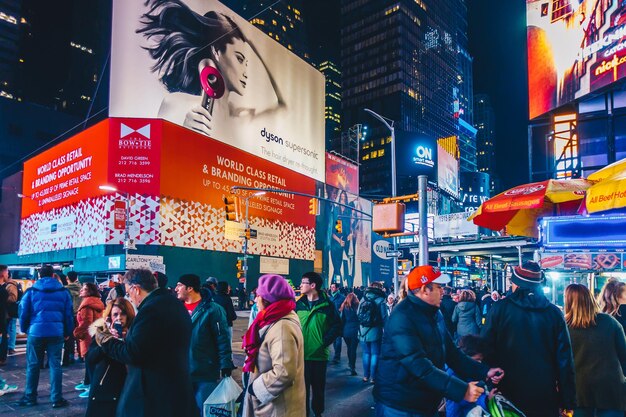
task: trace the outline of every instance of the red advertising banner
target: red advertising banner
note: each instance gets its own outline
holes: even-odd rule
[[[115,118],[110,120],[109,145],[108,182],[119,190],[124,192],[148,195],[159,195],[159,177],[160,173],[162,121],[147,119],[121,119]]]
[[[124,230],[126,226],[126,201],[116,200],[114,204],[113,212],[114,222],[114,229],[119,230]]]
[[[336,155],[330,153],[326,153],[326,184],[348,192],[355,195],[359,195],[359,175],[358,166]]]
[[[25,162],[24,167],[23,193],[25,197],[22,204],[22,219],[32,214],[65,206],[102,194],[98,187],[106,182],[106,174],[108,153],[107,144],[109,121],[105,120]]]
[[[315,191],[315,181],[311,178],[228,145],[211,139],[179,126],[163,121],[162,151],[164,156],[161,166],[161,196],[208,204],[214,207],[224,207],[223,197],[230,195],[232,186],[280,189],[300,192],[313,195]],[[249,199],[249,215],[315,228],[315,216],[307,215],[309,198],[287,194],[269,193]],[[250,196],[255,191],[241,191],[236,194],[242,197]]]

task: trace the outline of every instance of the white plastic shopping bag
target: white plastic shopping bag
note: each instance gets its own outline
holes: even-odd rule
[[[235,403],[242,391],[242,389],[233,378],[229,376],[222,379],[220,383],[205,401],[203,405],[203,417],[236,417],[236,408]]]

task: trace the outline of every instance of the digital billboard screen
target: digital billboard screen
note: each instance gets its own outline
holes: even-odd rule
[[[324,181],[325,171],[324,77],[320,72],[216,0],[180,0],[176,1],[114,0],[111,63],[110,104],[109,116],[113,117],[160,118],[184,127],[320,181]]]
[[[527,29],[529,85],[529,114],[531,119],[604,87],[626,76],[626,13],[626,3],[618,1],[578,0],[527,0]]]

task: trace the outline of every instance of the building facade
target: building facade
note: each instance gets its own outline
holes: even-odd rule
[[[496,170],[495,147],[496,136],[495,123],[495,112],[488,95],[484,94],[476,94],[474,97],[474,125],[477,130],[477,168],[479,172],[483,172],[489,174],[491,179],[491,189],[492,195],[495,190],[495,174]]]

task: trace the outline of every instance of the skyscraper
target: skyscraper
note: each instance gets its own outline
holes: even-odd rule
[[[493,179],[495,175],[496,164],[495,155],[495,141],[496,137],[495,128],[495,113],[490,101],[489,95],[483,94],[476,94],[474,97],[474,124],[477,130],[477,159],[478,171],[488,173],[492,179],[491,191],[493,192],[495,187]]]
[[[20,29],[23,21],[21,15],[21,0],[0,0],[0,98],[11,99],[16,99],[16,80],[18,59],[18,44],[20,33]]]
[[[454,113],[455,101],[459,99],[462,82],[459,61],[463,55],[458,52],[467,48],[465,0],[402,0],[392,4],[382,0],[342,0],[342,27],[341,60],[343,73],[342,122],[345,126],[366,122],[370,128],[369,139],[363,143],[361,154],[361,192],[372,195],[389,195],[391,189],[389,130],[365,113],[363,109],[368,108],[395,122],[397,149],[401,151],[414,136],[426,136],[433,140],[459,135],[459,122]],[[398,176],[398,192],[415,192],[417,175]],[[407,132],[401,136],[397,132]]]
[[[341,118],[340,114],[341,110],[341,72],[332,61],[325,61],[319,64],[318,70],[325,76],[325,93],[326,97],[325,104],[326,149],[331,150],[333,139],[341,136]]]

